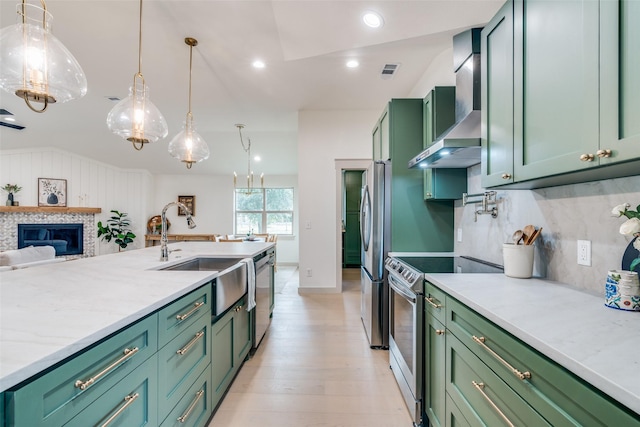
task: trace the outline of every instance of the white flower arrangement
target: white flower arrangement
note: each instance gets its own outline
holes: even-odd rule
[[[616,217],[620,217],[624,216],[628,219],[620,226],[619,233],[627,236],[631,236],[640,237],[640,205],[637,206],[635,211],[629,210],[630,206],[627,202],[612,208],[612,215]],[[632,246],[639,251],[639,256],[631,262],[629,269],[633,271],[638,264],[640,264],[640,238],[636,238]]]

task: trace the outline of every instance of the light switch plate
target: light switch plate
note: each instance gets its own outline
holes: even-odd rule
[[[580,265],[591,266],[591,241],[587,240],[577,240],[577,263]]]
[[[462,242],[462,228],[458,228],[457,231],[457,242]]]

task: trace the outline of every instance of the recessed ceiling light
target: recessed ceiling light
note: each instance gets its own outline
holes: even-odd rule
[[[255,60],[252,64],[253,67],[256,68],[261,69],[266,67],[266,64],[261,60]]]
[[[349,60],[348,62],[347,60],[346,66],[349,68],[357,68],[359,66],[359,62],[356,60]]]
[[[384,21],[381,15],[376,12],[372,11],[366,11],[362,18],[364,23],[368,26],[372,28],[379,28],[383,26],[384,22]]]

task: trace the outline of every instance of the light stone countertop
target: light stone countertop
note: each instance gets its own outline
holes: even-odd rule
[[[169,244],[169,250],[181,249],[170,253],[168,262],[159,262],[160,247],[154,247],[4,272],[0,273],[0,391],[4,391],[173,301],[206,283],[218,275],[216,271],[153,271],[195,257],[252,257],[272,247],[274,243],[253,242],[231,243],[201,242],[181,242]]]
[[[502,274],[438,274],[425,274],[427,280],[458,300],[597,388],[640,415],[640,383],[638,375],[640,371],[640,313],[614,309],[604,306],[604,289],[601,296],[591,294],[565,284],[538,279],[520,279],[510,278]]]

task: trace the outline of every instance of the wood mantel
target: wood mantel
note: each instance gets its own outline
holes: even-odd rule
[[[0,206],[0,213],[23,213],[27,212],[48,213],[71,213],[90,214],[101,213],[101,208],[83,207],[56,207],[48,206],[44,207],[34,206]]]

